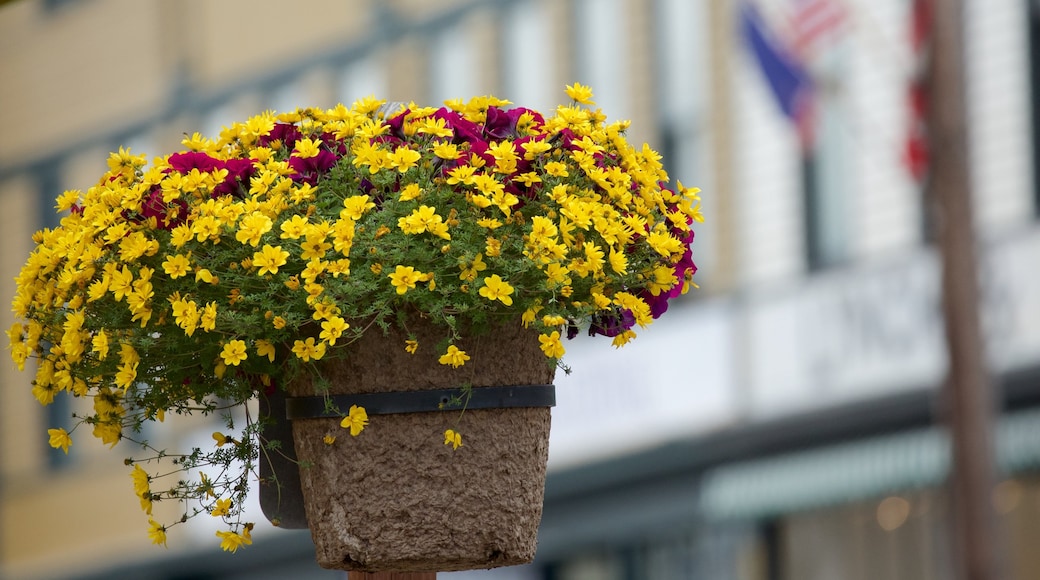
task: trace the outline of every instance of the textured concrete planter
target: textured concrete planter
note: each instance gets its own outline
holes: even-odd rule
[[[530,562],[534,558],[542,507],[550,425],[550,408],[542,407],[476,409],[371,415],[369,425],[358,437],[351,437],[336,418],[295,419],[292,426],[307,522],[312,532],[318,563],[325,568],[373,571],[448,571],[514,565]],[[386,337],[377,331],[367,333],[363,341],[352,346],[350,358],[329,363],[322,371],[332,384],[330,395],[345,395],[452,388],[471,383],[475,387],[551,384],[555,370],[540,350],[537,335],[513,323],[486,335],[455,344],[473,358],[457,370],[438,363],[436,345],[443,335],[421,326],[413,328],[421,347],[413,356],[404,351],[406,335],[395,331]],[[290,398],[315,395],[311,381],[306,376],[289,385]],[[450,427],[462,432],[464,445],[456,450],[443,443],[444,431]],[[338,437],[332,446],[322,442],[327,433]]]

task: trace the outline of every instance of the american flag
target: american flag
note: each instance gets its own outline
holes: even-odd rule
[[[904,161],[910,174],[917,183],[923,183],[928,173],[929,157],[927,126],[927,89],[925,65],[928,57],[928,50],[932,13],[930,0],[913,0],[910,11],[909,34],[909,45],[913,54],[914,68],[911,74],[907,95],[908,123],[904,154]]]
[[[786,44],[773,35],[753,4],[745,2],[740,7],[740,22],[743,35],[765,78],[782,113],[791,120],[797,130],[800,142],[803,148],[809,148],[813,142],[814,98],[814,88],[810,76],[798,58],[793,55]]]
[[[838,0],[792,0],[789,14],[790,42],[792,51],[803,59],[812,60],[832,45],[843,32],[848,20],[846,6]]]

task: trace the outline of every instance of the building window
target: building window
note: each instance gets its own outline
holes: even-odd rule
[[[655,108],[657,112],[658,137],[654,145],[661,155],[672,184],[681,181],[685,187],[695,186],[708,191],[712,190],[708,153],[710,136],[708,59],[707,8],[706,3],[684,0],[657,0],[652,34],[656,39],[654,60],[657,64]],[[705,205],[706,221],[696,225],[695,259],[700,269],[698,275],[699,283],[704,283],[716,268],[712,261],[716,253],[716,215],[709,213],[716,204],[710,203]]]
[[[365,97],[372,96],[382,100],[387,95],[386,76],[386,67],[374,54],[370,54],[348,64],[341,73],[337,97],[340,101],[349,106],[354,102]]]
[[[1031,100],[1032,144],[1032,160],[1034,184],[1033,189],[1033,208],[1035,216],[1040,217],[1040,0],[1031,0],[1029,11],[1029,40],[1030,62],[1030,84],[1033,95]]]
[[[619,0],[577,0],[574,4],[574,14],[576,49],[576,80],[591,87],[597,105],[606,116],[608,122],[629,118],[626,92],[628,75],[624,71],[628,68],[629,48],[626,43],[627,33],[623,11],[624,3]]]
[[[477,51],[464,19],[433,32],[430,45],[429,103],[433,106],[440,106],[444,101],[452,99],[467,99],[476,95],[478,80],[476,75],[478,70]]]
[[[807,264],[811,271],[842,264],[851,258],[853,235],[852,203],[855,180],[853,176],[854,165],[851,158],[850,127],[847,101],[844,94],[843,74],[849,65],[850,58],[846,45],[838,44],[820,58],[813,72],[815,86],[814,121],[812,140],[803,150],[802,158]]]
[[[510,3],[505,9],[501,20],[503,29],[502,46],[504,92],[501,96],[517,105],[549,113],[554,109],[554,103],[559,102],[563,94],[563,87],[555,87],[552,83],[556,76],[554,68],[555,62],[552,57],[553,43],[550,32],[551,19],[546,4],[537,0]]]

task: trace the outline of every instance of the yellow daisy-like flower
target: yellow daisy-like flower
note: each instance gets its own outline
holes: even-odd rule
[[[350,219],[355,221],[360,220],[365,212],[375,207],[375,203],[371,201],[369,195],[354,195],[343,200],[344,209],[340,213],[340,217],[346,219]]]
[[[309,337],[305,340],[296,340],[292,348],[292,352],[300,359],[305,362],[312,360],[320,360],[325,354],[327,345],[323,342],[316,342],[313,337]]]
[[[279,246],[272,246],[269,244],[265,244],[262,249],[254,254],[253,259],[253,265],[259,267],[258,275],[262,276],[268,273],[272,274],[276,274],[281,266],[285,265],[289,256],[289,252],[285,251]]]
[[[63,428],[58,428],[56,429],[48,429],[49,441],[49,445],[53,448],[57,449],[60,448],[67,454],[72,441],[68,432]]]
[[[388,275],[392,284],[395,288],[397,294],[401,295],[405,294],[408,290],[414,289],[417,283],[424,274],[416,270],[411,266],[407,266],[397,265],[394,272]]]
[[[342,419],[340,424],[342,428],[349,429],[352,436],[358,436],[368,424],[368,416],[364,407],[360,407],[356,405],[352,405],[349,410],[347,415]]]
[[[514,290],[512,286],[503,280],[496,274],[483,279],[484,284],[479,291],[480,295],[492,301],[497,300],[501,301],[505,305],[512,305],[513,301],[511,295]]]
[[[226,365],[233,366],[237,366],[247,358],[247,352],[246,343],[242,340],[234,339],[225,344],[221,353],[221,358]]]
[[[221,447],[226,444],[230,443],[234,443],[234,439],[229,437],[221,432],[214,432],[211,437],[215,440],[217,447]]]
[[[462,441],[462,437],[460,433],[452,429],[449,429],[444,432],[445,438],[444,444],[452,446],[453,450],[456,450],[463,445]]]
[[[561,358],[564,354],[565,350],[560,339],[560,331],[554,331],[547,335],[543,334],[539,335],[540,348],[547,357],[555,359]]]
[[[565,86],[565,91],[568,96],[576,102],[585,105],[595,105],[595,102],[591,100],[593,94],[590,87],[581,85],[582,84],[576,82],[572,85]]]
[[[405,340],[406,345],[405,350],[410,354],[415,354],[419,346],[417,340]]]
[[[267,356],[270,362],[274,362],[276,357],[276,349],[273,343],[267,340],[260,339],[255,342],[256,353],[262,357]]]
[[[229,552],[234,553],[241,547],[252,544],[248,526],[244,530],[242,534],[230,531],[217,531],[216,534],[221,540],[220,546],[222,550]]]
[[[229,498],[227,499],[217,499],[214,509],[211,511],[211,515],[215,517],[222,517],[228,515],[233,501]]]
[[[321,323],[322,330],[319,337],[330,345],[335,345],[336,341],[349,326],[344,319],[338,316],[332,316]]]
[[[175,254],[177,255],[168,256],[162,265],[164,272],[169,275],[172,280],[186,275],[190,271],[191,265],[190,259],[186,256],[182,254]]]
[[[463,351],[459,349],[454,345],[449,345],[445,354],[439,357],[438,362],[443,365],[451,365],[454,369],[464,365],[467,360],[471,358]]]
[[[149,528],[148,535],[153,544],[158,545],[166,546],[167,540],[166,528],[153,519],[149,518]]]

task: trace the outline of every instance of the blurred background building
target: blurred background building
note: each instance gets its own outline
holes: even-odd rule
[[[934,224],[925,195],[928,156],[920,146],[918,93],[929,31],[914,19],[921,0],[362,0],[246,1],[20,0],[0,4],[0,274],[10,295],[36,229],[57,223],[53,199],[65,189],[90,187],[119,145],[154,156],[178,150],[184,134],[218,135],[222,127],[263,110],[348,103],[365,96],[435,105],[448,98],[492,94],[543,111],[565,100],[564,84],[587,83],[609,119],[632,119],[631,139],[661,151],[672,177],[702,187],[706,220],[694,243],[701,287],[671,308],[675,310],[621,351],[591,339],[566,344],[572,375],[559,378],[539,557],[531,566],[438,577],[531,580],[808,580],[941,579],[952,578],[946,481],[950,463],[941,387],[946,369]],[[1040,578],[1040,256],[1040,113],[1040,7],[1032,0],[966,0],[966,48],[975,215],[981,243],[982,318],[1001,409],[994,432],[1000,481],[992,494],[1013,579]],[[46,428],[68,424],[72,400],[42,409],[29,394],[30,376],[3,362],[0,372],[0,577],[16,579],[69,578],[231,579],[344,577],[315,567],[309,534],[259,526],[255,545],[232,556],[220,552],[211,529],[171,534],[168,550],[152,546],[122,458],[85,437],[67,455],[47,447]],[[213,426],[197,421],[155,436],[187,442],[207,438]]]

